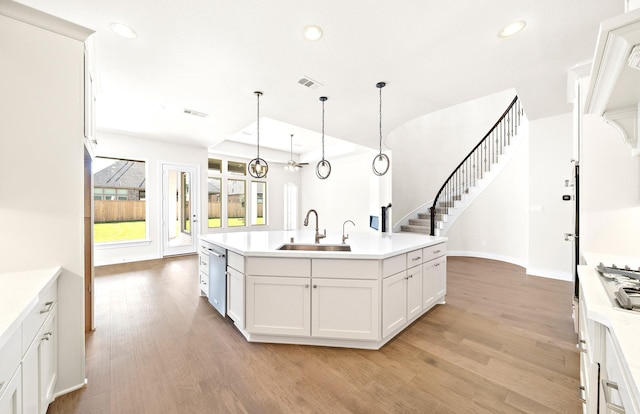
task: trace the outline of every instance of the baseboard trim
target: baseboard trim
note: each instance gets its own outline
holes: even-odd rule
[[[508,256],[503,256],[485,252],[473,251],[448,250],[446,255],[450,256],[473,257],[488,259],[500,261],[510,263],[522,267],[526,269],[526,263],[521,259]]]
[[[474,251],[468,251],[448,250],[448,256],[475,257],[505,262],[513,264],[524,268],[527,275],[572,282],[573,280],[573,276],[570,272],[566,272],[548,269],[528,267],[522,259],[482,252]]]
[[[528,275],[536,276],[541,277],[559,280],[571,282],[573,281],[573,276],[571,272],[564,272],[550,269],[536,268],[527,268],[526,271]]]

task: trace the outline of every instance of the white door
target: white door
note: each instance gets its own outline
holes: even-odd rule
[[[162,164],[163,189],[162,200],[162,220],[163,256],[167,256],[192,253],[196,253],[197,241],[199,230],[198,209],[199,205],[198,182],[198,166],[171,164]]]

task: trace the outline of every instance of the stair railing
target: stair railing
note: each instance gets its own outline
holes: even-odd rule
[[[498,160],[499,155],[503,154],[505,147],[511,143],[511,137],[517,133],[517,129],[520,124],[523,111],[516,95],[510,104],[499,119],[489,131],[454,170],[444,183],[438,192],[430,209],[430,235],[435,236],[435,222],[437,208],[439,201],[445,208],[453,207],[456,199],[469,190],[470,186],[475,185],[476,181],[482,178]]]

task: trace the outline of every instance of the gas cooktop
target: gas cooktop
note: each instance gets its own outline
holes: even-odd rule
[[[634,311],[640,311],[640,269],[636,270],[631,269],[627,266],[620,268],[614,264],[611,266],[604,266],[601,262],[596,268],[600,274],[605,289],[615,308],[620,309]]]

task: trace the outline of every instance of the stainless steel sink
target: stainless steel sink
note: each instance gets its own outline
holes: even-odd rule
[[[276,249],[278,250],[285,250],[308,251],[344,251],[348,252],[351,251],[350,245],[344,244],[331,245],[323,244],[305,244],[291,243],[286,243]]]

